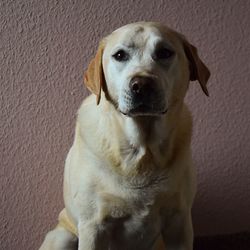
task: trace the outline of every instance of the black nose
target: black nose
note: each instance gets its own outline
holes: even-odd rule
[[[150,77],[140,76],[135,76],[137,77],[133,77],[130,82],[130,88],[133,94],[142,94],[142,95],[150,92],[154,87],[155,80],[154,79]]]

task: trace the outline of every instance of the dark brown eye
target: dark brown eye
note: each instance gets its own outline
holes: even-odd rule
[[[155,51],[154,59],[157,60],[164,60],[168,59],[174,55],[174,52],[171,50],[167,48],[160,48]]]
[[[113,58],[117,61],[121,62],[126,61],[129,59],[129,54],[123,50],[120,50],[116,52],[113,56]]]

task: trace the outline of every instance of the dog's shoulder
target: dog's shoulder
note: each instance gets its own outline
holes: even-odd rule
[[[96,129],[97,125],[101,122],[102,116],[102,109],[101,105],[97,105],[96,101],[96,97],[92,94],[91,95],[85,98],[77,112],[77,123],[84,131],[84,129],[89,133],[93,130],[91,129]]]
[[[80,118],[92,113],[96,111],[94,111],[96,104],[96,100],[94,95],[92,94],[90,95],[84,99],[80,106],[80,108],[78,110],[77,114],[77,118]]]

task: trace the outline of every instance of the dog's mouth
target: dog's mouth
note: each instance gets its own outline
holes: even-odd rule
[[[136,116],[159,116],[164,115],[167,111],[168,110],[167,105],[168,107],[167,102],[160,89],[152,89],[151,92],[145,93],[139,93],[134,94],[129,91],[125,91],[120,102],[119,101],[117,106],[119,111],[125,115],[133,117]]]
[[[168,108],[155,108],[151,106],[143,104],[141,104],[131,108],[126,111],[124,111],[120,110],[121,113],[125,115],[133,117],[134,116],[160,116],[165,114],[166,113],[167,113]]]

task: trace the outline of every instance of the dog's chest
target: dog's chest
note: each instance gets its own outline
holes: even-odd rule
[[[166,171],[159,162],[157,155],[153,154],[151,150],[146,147],[132,147],[126,143],[126,145],[120,145],[115,150],[107,151],[104,157],[105,161],[98,161],[99,163],[90,170],[90,174],[91,178],[85,179],[81,182],[86,188],[85,193],[89,193],[88,198],[80,207],[84,208],[83,214],[86,212],[91,219],[98,227],[99,242],[106,242],[107,246],[100,246],[100,249],[107,249],[114,250],[121,249],[151,250],[155,241],[160,233],[162,219],[160,214],[161,204],[161,198],[163,193],[167,193],[168,181],[168,175]],[[104,148],[110,149],[111,144]]]
[[[161,206],[160,195],[162,195],[164,185],[165,187],[167,180],[157,175],[149,178],[143,177],[132,178],[128,180],[124,180],[120,179],[114,183],[105,184],[106,188],[101,192],[98,193],[97,206],[99,225],[100,237],[108,237],[109,240],[107,244],[111,244],[108,249],[139,249],[148,250],[152,249],[153,245],[159,234],[161,229],[161,219],[160,210]]]
[[[149,250],[160,233],[161,227],[161,220],[157,204],[156,198],[148,196],[146,199],[142,193],[142,197],[131,197],[126,199],[126,197],[118,197],[111,194],[102,193],[99,198],[98,210],[99,214],[99,227],[100,235],[102,235],[109,238],[108,244],[110,244],[108,249],[140,249]]]

